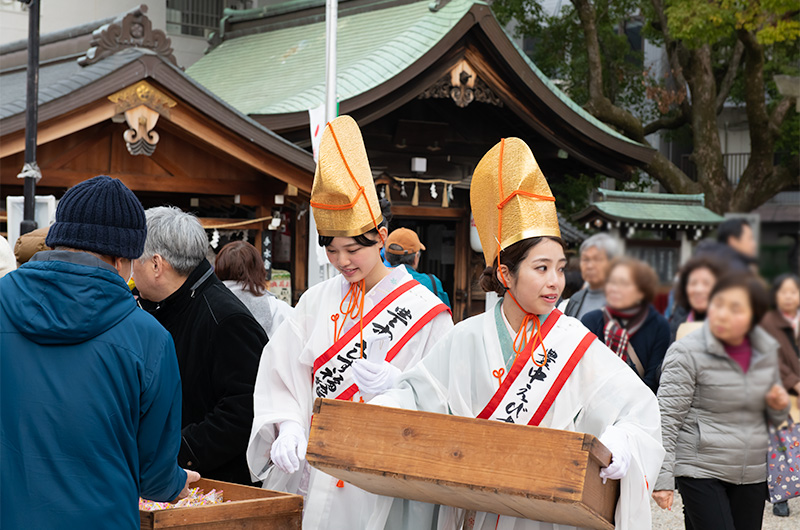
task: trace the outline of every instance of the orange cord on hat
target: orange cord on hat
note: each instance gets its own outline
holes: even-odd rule
[[[505,275],[501,272],[500,276],[506,291],[517,306],[525,315],[513,343],[515,357],[522,353],[529,342],[538,338],[545,356],[541,364],[537,362],[534,355],[535,348],[531,350],[531,359],[534,364],[539,367],[546,365],[548,357],[541,334],[541,326],[538,316],[530,313],[521,306],[511,291],[505,279]],[[502,139],[500,145],[498,175],[499,195],[501,199],[497,206],[498,210],[498,231],[496,239],[498,250],[497,258],[498,266],[500,265],[500,256],[503,250],[500,243],[500,238],[502,234],[502,209],[512,198],[518,195],[538,200],[555,201],[554,197],[543,196],[517,189],[508,196],[504,197],[502,170],[504,147],[505,139]],[[527,327],[532,321],[533,325],[530,336],[527,335]],[[493,376],[502,382],[502,373],[498,375],[493,372]]]
[[[363,195],[365,201],[374,226],[378,232],[382,242],[385,243],[384,237],[378,229],[378,224],[368,200],[367,200],[364,186],[361,186],[353,174],[336,136],[332,123],[326,124],[329,128],[335,144],[349,175],[358,189],[358,191],[352,202],[344,205],[331,205],[314,201],[310,201],[311,206],[316,208],[339,211],[350,209],[358,202],[359,197]]]
[[[345,317],[342,319],[341,326],[337,327],[340,317],[339,313],[330,316],[334,324],[334,342],[337,342],[346,323],[349,318],[354,320],[358,317],[360,326],[360,358],[363,358],[364,353],[363,348],[363,312],[365,296],[365,279],[358,282],[351,283],[347,292],[340,303],[339,312]],[[347,309],[344,308],[345,302],[348,302]]]

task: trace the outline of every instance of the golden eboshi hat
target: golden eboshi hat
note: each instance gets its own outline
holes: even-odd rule
[[[318,162],[312,188],[311,203],[318,232],[321,236],[334,237],[355,237],[378,227],[383,220],[379,202],[360,129],[353,118],[344,114],[328,123],[321,139],[318,154]]]
[[[524,239],[545,236],[560,237],[560,233],[554,197],[545,178],[528,145],[521,138],[505,138],[485,154],[475,169],[471,183],[470,198],[473,216],[477,227],[487,266],[492,266],[499,252]]]

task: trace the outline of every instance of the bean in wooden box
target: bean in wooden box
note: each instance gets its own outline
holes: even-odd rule
[[[179,508],[155,511],[140,510],[140,529],[174,529],[185,528],[193,530],[221,530],[234,528],[238,530],[297,530],[301,528],[303,500],[301,496],[219,481],[202,479],[190,486],[201,488],[205,493],[213,489],[222,490],[224,501],[233,501],[214,505]]]
[[[619,482],[610,480],[604,485],[599,475],[599,470],[610,462],[610,452],[593,435],[477,419],[389,408],[342,401],[317,399],[310,434],[307,457],[310,464],[324,472],[373,493],[498,514],[601,530],[613,529],[614,512],[619,494]]]

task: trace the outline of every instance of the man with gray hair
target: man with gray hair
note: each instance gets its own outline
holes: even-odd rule
[[[564,310],[564,314],[580,319],[585,313],[602,308],[606,302],[604,289],[610,262],[621,254],[620,244],[615,238],[605,233],[599,233],[588,238],[580,245],[580,265],[581,275],[585,283],[584,288],[575,293],[569,300]]]
[[[204,477],[250,485],[251,479],[245,458],[253,417],[253,391],[262,349],[268,340],[264,330],[237,297],[216,277],[210,264],[205,258],[208,241],[205,231],[197,218],[174,207],[157,207],[146,210],[147,234],[143,255],[133,264],[133,276],[140,295],[140,305],[157,319],[171,334],[175,343],[183,390],[182,442],[178,460],[183,467],[200,472]]]

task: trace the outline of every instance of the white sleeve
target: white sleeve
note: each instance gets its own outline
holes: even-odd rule
[[[272,317],[270,329],[268,332],[270,339],[275,336],[282,323],[291,317],[293,309],[289,304],[277,298],[273,298],[271,301]]]
[[[447,391],[443,383],[449,381],[449,362],[452,332],[442,338],[431,347],[424,359],[403,373],[398,380],[394,388],[371,400],[370,404],[399,408],[447,414],[449,409],[447,403]]]
[[[301,312],[296,312],[292,318],[286,320],[264,348],[259,365],[254,392],[254,420],[246,456],[251,473],[260,480],[265,480],[270,462],[269,454],[271,446],[277,435],[278,425],[282,422],[288,420],[296,421],[308,431],[314,399],[311,378],[312,366],[301,361],[301,353],[305,346],[305,334],[300,321]]]
[[[649,527],[651,518],[650,499],[665,453],[661,443],[661,423],[658,402],[651,390],[626,365],[608,362],[606,366],[620,366],[598,389],[586,402],[581,419],[576,425],[580,431],[594,433],[601,429],[600,425],[611,426],[624,431],[628,436],[632,459],[628,473],[620,482],[620,496],[615,515],[616,530],[630,530]],[[602,347],[593,352],[596,360],[602,363],[603,356],[613,356]]]

